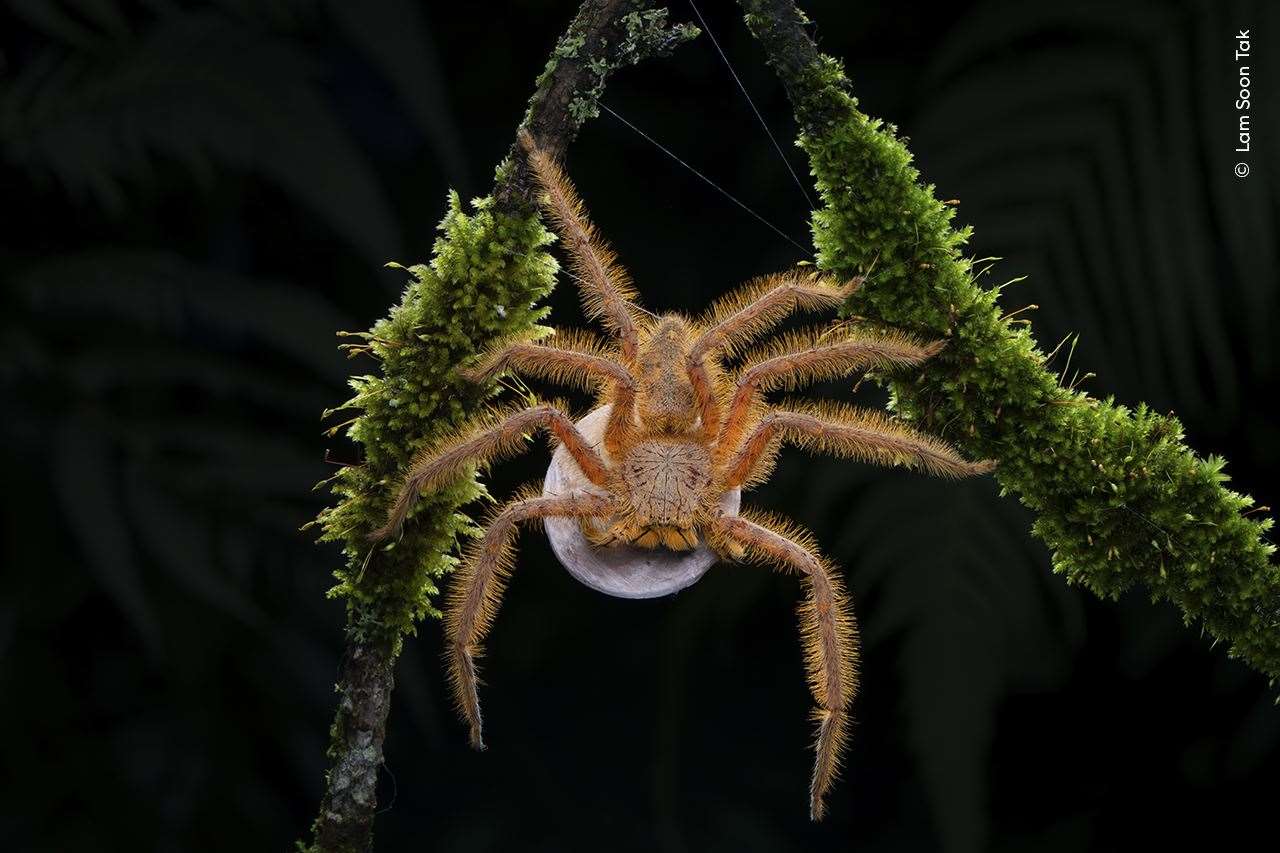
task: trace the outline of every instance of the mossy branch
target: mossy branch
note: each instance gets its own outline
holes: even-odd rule
[[[665,56],[678,46],[700,34],[693,24],[668,25],[668,10],[654,7],[650,0],[587,0],[557,43],[541,75],[536,80],[536,89],[507,158],[499,168],[494,194],[500,208],[531,213],[535,207],[536,183],[518,142],[520,131],[527,131],[536,147],[554,160],[559,159],[584,123],[599,115],[599,101],[607,81],[615,71],[653,57]]]
[[[327,483],[339,500],[317,518],[321,541],[341,542],[347,561],[329,595],[347,600],[346,652],[336,688],[340,698],[328,748],[332,763],[309,851],[365,851],[371,846],[378,771],[381,766],[394,667],[403,639],[423,617],[440,615],[433,604],[437,582],[454,568],[456,541],[477,531],[473,521],[458,509],[485,494],[472,475],[418,501],[397,539],[375,545],[370,536],[384,523],[403,470],[418,449],[476,414],[495,393],[494,387],[470,383],[458,373],[498,340],[535,333],[547,310],[538,304],[553,288],[558,265],[547,249],[553,238],[538,219],[531,176],[513,142],[512,154],[498,169],[493,195],[473,202],[469,213],[452,192],[430,264],[407,268],[410,279],[400,303],[368,332],[351,334],[350,354],[375,359],[377,372],[352,378],[353,397],[331,413],[345,415],[339,425],[363,452],[363,462],[342,469]],[[562,154],[585,121],[595,116],[604,85],[614,71],[667,51],[698,34],[690,25],[668,26],[667,13],[648,0],[586,0],[555,48],[520,125],[544,151]]]
[[[971,261],[960,253],[970,231],[952,227],[954,208],[940,202],[922,181],[894,127],[860,113],[840,63],[820,53],[805,28],[808,22],[791,0],[738,0],[788,93],[823,203],[813,222],[819,265],[843,278],[867,274],[868,281],[845,305],[846,312],[929,337],[946,336],[949,346],[912,380],[891,381],[894,409],[978,458],[999,459],[998,481],[1038,515],[1033,529],[1053,551],[1053,569],[1101,596],[1113,597],[1143,584],[1153,599],[1174,601],[1188,625],[1197,622],[1236,657],[1273,679],[1280,675],[1280,569],[1271,559],[1276,548],[1266,538],[1273,520],[1259,515],[1252,499],[1227,488],[1224,459],[1199,456],[1185,445],[1180,422],[1140,405],[1132,409],[1064,387],[1023,321],[1013,324],[997,305],[999,291],[978,286]]]

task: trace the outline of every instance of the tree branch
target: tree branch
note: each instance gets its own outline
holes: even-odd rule
[[[922,182],[894,128],[859,112],[840,63],[820,53],[805,28],[807,21],[791,0],[739,0],[751,30],[761,42],[793,105],[823,204],[813,219],[819,266],[845,278],[871,276],[845,305],[845,312],[929,337],[946,336],[949,346],[909,381],[892,382],[897,411],[955,443],[972,458],[997,458],[1000,484],[1038,514],[1034,530],[1052,549],[1054,569],[1102,596],[1114,598],[1137,584],[1180,607],[1187,624],[1198,620],[1210,635],[1229,644],[1230,653],[1273,679],[1280,678],[1280,571],[1267,538],[1273,520],[1255,514],[1252,498],[1225,488],[1224,459],[1198,456],[1184,443],[1180,422],[1140,405],[1134,410],[1062,386],[1025,326],[1014,326],[997,304],[998,291],[980,288],[962,248],[970,232],[952,227],[954,208],[941,203]]]
[[[768,63],[779,77],[796,113],[796,118],[805,132],[814,131],[815,116],[810,113],[809,102],[822,94],[822,86],[806,82],[811,76],[812,70],[821,66],[824,58],[805,28],[809,21],[792,0],[740,0],[750,30],[765,49]]]
[[[585,122],[599,114],[599,99],[609,76],[617,70],[652,57],[665,56],[678,45],[698,35],[698,28],[685,24],[666,26],[667,10],[648,8],[652,3],[633,0],[586,0],[557,44],[542,75],[537,80],[536,89],[519,129],[528,131],[538,148],[559,159]],[[499,206],[511,210],[534,207],[536,184],[517,142],[513,143],[507,158],[500,168],[494,194]]]
[[[364,338],[361,349],[382,362],[382,377],[356,380],[357,396],[343,407],[361,410],[347,433],[365,449],[365,463],[339,471],[333,487],[341,501],[321,514],[322,539],[344,542],[348,563],[333,594],[348,598],[346,647],[336,689],[340,698],[330,735],[330,767],[309,851],[329,853],[363,853],[371,848],[378,773],[381,766],[396,661],[403,637],[423,615],[433,614],[434,581],[450,569],[447,553],[467,527],[456,509],[479,495],[473,480],[420,503],[405,535],[388,547],[371,550],[368,535],[386,515],[388,485],[418,445],[481,406],[489,392],[454,379],[455,367],[483,350],[486,342],[531,327],[546,312],[530,304],[550,291],[555,267],[544,249],[550,238],[536,219],[535,184],[515,144],[498,170],[492,201],[479,204],[475,216],[467,216],[454,196],[431,267],[416,266],[404,300]],[[596,116],[604,85],[613,71],[665,53],[699,33],[689,25],[667,26],[667,10],[654,8],[653,0],[585,0],[551,55],[521,124],[543,150],[560,157],[586,121]],[[446,320],[458,295],[465,292],[473,310]]]

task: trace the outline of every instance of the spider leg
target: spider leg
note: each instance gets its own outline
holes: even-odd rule
[[[717,350],[732,350],[769,331],[795,310],[813,311],[837,307],[844,302],[861,283],[861,278],[841,284],[813,273],[794,270],[769,275],[755,280],[718,301],[699,322],[705,329],[690,349],[690,361],[697,361]]]
[[[798,609],[809,686],[817,707],[813,716],[816,724],[815,761],[810,792],[810,814],[813,821],[821,820],[825,811],[824,799],[836,777],[847,736],[847,713],[857,691],[858,633],[850,604],[835,569],[818,553],[811,536],[790,523],[760,515],[722,516],[713,524],[711,540],[721,554],[739,554],[749,560],[775,564],[801,574],[806,596]]]
[[[807,449],[875,464],[914,467],[930,474],[957,478],[986,473],[996,467],[992,461],[968,462],[946,443],[921,433],[880,413],[829,403],[793,409],[770,409],[718,470],[720,485],[727,490],[758,482],[767,477],[780,444],[785,441]]]
[[[729,351],[768,331],[794,310],[815,310],[838,307],[861,282],[859,278],[839,286],[812,273],[789,271],[760,278],[721,299],[701,321],[704,330],[693,343],[688,354],[686,368],[693,387],[702,423],[702,435],[708,442],[717,437],[721,424],[720,396],[718,392],[719,352]]]
[[[616,256],[587,217],[583,203],[565,172],[549,154],[537,148],[528,133],[521,133],[520,142],[527,152],[533,173],[544,194],[542,201],[570,255],[573,269],[579,283],[584,311],[591,319],[598,319],[617,335],[624,360],[632,363],[637,355],[640,322],[635,291],[625,270],[618,264]]]
[[[449,646],[447,652],[450,680],[456,704],[463,720],[468,724],[470,743],[475,749],[484,749],[475,659],[496,615],[513,563],[513,538],[519,524],[551,517],[589,517],[607,514],[612,506],[609,496],[581,493],[551,497],[534,496],[537,492],[529,489],[492,516],[483,537],[470,547],[449,592],[444,620]]]
[[[503,341],[483,353],[474,367],[461,372],[469,379],[477,382],[489,380],[506,371],[517,371],[531,376],[588,390],[600,380],[634,384],[634,379],[624,366],[617,361],[614,355],[591,335],[573,330],[556,330],[551,337],[543,341],[520,339]]]
[[[529,408],[497,412],[481,422],[422,450],[411,463],[384,525],[369,537],[377,542],[397,532],[422,492],[441,487],[457,477],[471,461],[489,462],[512,454],[521,447],[525,436],[535,430],[547,430],[561,442],[591,482],[602,487],[608,478],[606,466],[594,448],[590,446],[558,403],[545,403]]]
[[[811,330],[783,336],[773,345],[748,355],[729,402],[725,419],[715,441],[718,458],[722,460],[736,449],[763,392],[783,388],[791,390],[809,383],[842,377],[867,368],[886,370],[918,364],[940,351],[944,344],[940,341],[924,344],[901,333],[875,333],[854,329],[839,331],[834,337],[830,330]]]
[[[532,376],[589,390],[602,382],[609,384],[605,398],[612,406],[609,422],[604,433],[605,450],[615,459],[621,456],[633,434],[636,391],[636,380],[628,369],[617,361],[615,354],[599,344],[592,336],[576,331],[558,331],[546,342],[521,340],[499,344],[483,355],[475,367],[464,373],[475,381],[487,380],[506,370],[513,370]]]
[[[709,359],[704,356],[696,359],[690,355],[687,360],[686,368],[692,387],[701,422],[700,431],[703,441],[712,442],[718,434],[720,429],[721,409],[719,387],[722,382],[718,363],[709,364]]]

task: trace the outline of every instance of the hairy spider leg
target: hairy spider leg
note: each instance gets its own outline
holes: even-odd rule
[[[549,432],[560,441],[578,464],[585,476],[595,485],[606,486],[609,477],[606,465],[594,448],[589,445],[558,403],[545,403],[530,408],[495,412],[479,424],[455,434],[420,452],[411,463],[385,524],[370,537],[377,542],[398,531],[422,492],[437,489],[461,475],[467,465],[474,462],[488,463],[500,458],[510,456],[523,447],[525,435],[538,430]]]
[[[833,338],[819,329],[782,336],[775,345],[749,355],[731,396],[724,421],[715,441],[716,458],[721,464],[737,451],[743,434],[753,422],[763,392],[780,389],[793,390],[806,384],[843,377],[867,368],[886,370],[919,364],[942,349],[943,342],[923,344],[906,335],[846,330]]]
[[[957,478],[987,473],[996,466],[992,461],[969,462],[944,442],[922,434],[882,414],[833,403],[818,403],[805,408],[773,409],[766,413],[719,473],[724,488],[737,488],[766,478],[782,442],[789,442],[807,450],[883,465],[900,465],[919,469],[928,474]]]
[[[486,381],[507,370],[591,391],[602,383],[606,384],[606,391],[599,403],[612,405],[609,422],[604,433],[604,447],[611,457],[618,458],[634,438],[636,380],[631,371],[617,360],[617,353],[607,348],[591,335],[575,330],[556,330],[550,338],[544,341],[521,340],[500,342],[482,355],[476,366],[463,374],[474,381]]]
[[[860,278],[838,285],[813,273],[796,270],[768,275],[750,282],[717,302],[700,322],[705,329],[693,343],[687,357],[687,370],[693,384],[702,422],[701,434],[708,442],[718,436],[721,420],[718,374],[719,356],[732,354],[734,349],[767,332],[796,310],[814,311],[838,307],[862,283]]]
[[[496,616],[507,581],[514,565],[513,538],[519,524],[554,517],[584,518],[608,514],[612,505],[609,496],[581,493],[551,497],[536,496],[539,489],[529,488],[512,500],[490,518],[484,536],[469,548],[450,588],[445,615],[445,627],[449,644],[446,654],[449,666],[449,679],[459,713],[468,726],[470,743],[475,749],[484,749],[475,660]]]
[[[589,318],[596,319],[616,334],[624,361],[630,362],[637,356],[639,342],[640,311],[635,302],[637,294],[627,273],[618,262],[616,255],[587,217],[584,205],[572,183],[558,163],[549,154],[536,147],[528,133],[521,133],[520,138],[536,180],[543,191],[542,205],[554,222],[557,232],[565,243],[580,285],[583,308]]]
[[[810,816],[814,821],[824,818],[825,797],[836,778],[847,737],[848,709],[855,697],[858,683],[859,638],[853,612],[836,571],[818,552],[811,536],[788,521],[752,512],[744,516],[723,516],[713,526],[712,542],[723,553],[785,568],[800,574],[806,592],[798,612],[809,686],[816,706],[813,716],[816,724],[815,761],[810,791]]]
[[[543,194],[540,200],[568,251],[573,272],[578,283],[584,312],[591,319],[598,319],[616,338],[622,362],[629,367],[634,365],[639,354],[640,336],[647,324],[629,275],[617,260],[616,255],[587,216],[585,207],[572,182],[554,158],[537,148],[528,132],[521,132],[519,139],[528,156],[530,166]],[[615,384],[612,399],[613,409],[604,435],[605,445],[611,455],[620,455],[636,436],[636,403],[633,385]]]
[[[690,350],[695,359],[718,349],[728,354],[771,330],[795,310],[814,311],[838,308],[860,285],[862,280],[857,278],[841,284],[813,272],[790,270],[759,277],[717,300],[700,322],[705,329]]]

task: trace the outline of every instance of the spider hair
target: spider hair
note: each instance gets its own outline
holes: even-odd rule
[[[820,553],[812,534],[792,521],[770,513],[749,510],[738,517],[720,519],[721,535],[738,543],[746,560],[789,570],[800,575],[805,594],[797,610],[801,631],[807,679],[815,704],[815,763],[810,790],[810,809],[813,820],[820,820],[825,812],[825,795],[837,777],[847,736],[847,709],[855,697],[858,683],[859,638],[850,603],[836,570]]]
[[[519,138],[528,155],[532,171],[543,193],[543,206],[553,221],[559,234],[569,249],[572,269],[581,284],[581,299],[584,312],[589,319],[597,319],[619,336],[623,358],[635,359],[638,343],[638,329],[642,323],[641,313],[634,303],[637,295],[628,273],[618,262],[616,255],[587,216],[585,207],[574,186],[555,159],[535,145],[527,132],[522,131]]]
[[[514,540],[519,524],[541,525],[547,517],[588,517],[606,512],[611,501],[605,496],[584,493],[544,497],[535,483],[522,488],[508,503],[490,514],[482,537],[472,542],[466,550],[446,602],[445,627],[451,641],[445,653],[449,680],[457,708],[469,727],[471,746],[484,750],[483,725],[478,696],[478,671],[475,660],[481,654],[480,647],[492,626],[514,566]]]
[[[696,360],[713,351],[717,351],[730,358],[744,346],[775,328],[779,323],[796,310],[813,311],[838,308],[863,282],[857,278],[841,284],[814,272],[791,270],[759,277],[716,301],[699,323],[705,330],[691,348],[691,357]]]
[[[385,539],[398,531],[411,511],[421,493],[438,489],[464,475],[471,465],[484,466],[521,450],[529,433],[538,430],[550,432],[550,442],[560,441],[573,456],[585,474],[592,482],[603,485],[607,478],[606,468],[594,449],[587,445],[566,413],[567,408],[561,400],[525,408],[520,406],[495,407],[418,452],[408,467],[385,524],[370,536],[375,542]]]
[[[476,382],[486,382],[507,371],[516,371],[554,383],[589,391],[596,390],[601,383],[610,381],[634,386],[634,377],[616,359],[616,354],[595,335],[587,331],[556,329],[550,336],[537,340],[521,337],[507,338],[496,343],[480,355],[475,366],[462,372],[465,377]]]
[[[791,391],[808,384],[843,377],[861,369],[891,370],[917,364],[937,353],[944,346],[942,341],[925,344],[913,337],[899,332],[869,332],[850,326],[841,326],[834,330],[814,329],[784,334],[772,343],[754,351],[746,358],[746,366],[739,371],[735,390],[728,404],[725,420],[717,439],[718,458],[723,459],[735,450],[740,439],[752,422],[751,414],[758,410],[762,393],[780,389]]]
[[[831,401],[805,402],[794,401],[789,405],[768,408],[734,454],[726,459],[722,476],[726,485],[749,488],[768,479],[782,443],[790,443],[804,450],[888,467],[899,466],[950,479],[973,476],[990,472],[996,466],[992,461],[970,462],[959,455],[951,446],[882,413]]]

